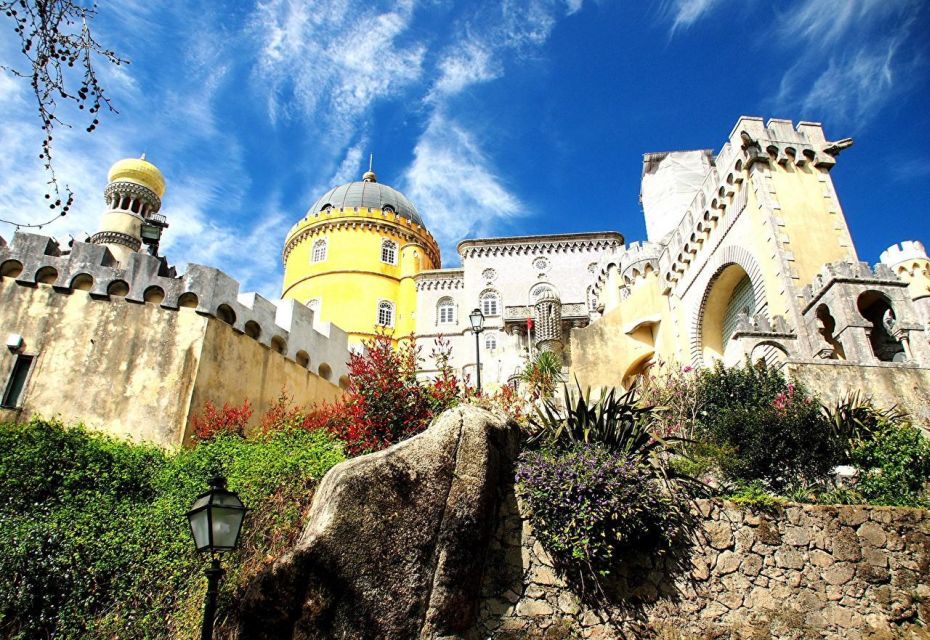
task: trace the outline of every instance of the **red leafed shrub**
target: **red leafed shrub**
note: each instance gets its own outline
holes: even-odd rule
[[[208,441],[221,432],[230,433],[242,436],[253,412],[247,399],[241,406],[231,406],[226,402],[221,409],[217,409],[209,399],[204,405],[202,413],[195,415],[192,419],[194,438],[200,441]]]
[[[357,455],[382,449],[424,430],[432,418],[460,401],[467,391],[467,386],[460,382],[449,365],[449,343],[439,338],[432,354],[441,374],[434,380],[422,381],[417,379],[416,372],[421,361],[419,348],[413,345],[412,337],[394,348],[389,335],[379,335],[365,343],[364,352],[352,354],[348,364],[349,380],[346,396],[341,403],[319,405],[308,413],[303,422],[305,428],[326,428],[344,442],[348,455]]]

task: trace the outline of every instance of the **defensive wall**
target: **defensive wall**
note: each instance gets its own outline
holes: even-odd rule
[[[929,637],[922,625],[930,616],[930,512],[915,509],[865,506],[822,506],[790,504],[755,510],[720,501],[700,500],[695,503],[693,541],[668,554],[636,553],[616,560],[612,577],[601,579],[601,586],[569,584],[533,533],[524,509],[511,498],[503,502],[482,589],[478,627],[481,637],[500,638],[660,638],[664,640],[694,640],[712,638],[778,639],[799,638],[885,639]],[[607,607],[592,603],[597,598],[610,603]]]
[[[34,357],[19,405],[0,409],[0,420],[25,420],[34,414],[84,421],[91,428],[103,429],[116,435],[175,447],[190,437],[191,417],[208,401],[216,404],[250,402],[256,419],[286,390],[298,404],[335,400],[343,394],[338,384],[346,379],[348,354],[347,335],[335,326],[314,322],[313,311],[292,300],[271,302],[255,293],[239,293],[239,283],[219,270],[191,264],[186,274],[178,277],[162,258],[133,252],[124,266],[118,264],[105,246],[75,241],[66,250],[50,237],[18,232],[10,245],[0,237],[0,334],[22,337],[22,347],[4,349],[0,357],[4,383],[20,353]]]

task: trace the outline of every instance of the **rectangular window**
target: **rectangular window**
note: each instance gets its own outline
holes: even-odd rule
[[[454,306],[450,305],[444,305],[439,307],[439,324],[449,324],[454,323]]]
[[[18,355],[14,364],[13,369],[4,392],[1,406],[7,408],[15,408],[19,406],[22,394],[35,356],[29,355]]]
[[[482,313],[486,316],[494,316],[498,315],[498,302],[496,297],[490,296],[482,299]]]

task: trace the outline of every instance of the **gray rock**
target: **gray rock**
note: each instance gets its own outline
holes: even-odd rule
[[[259,575],[249,587],[240,608],[239,640],[282,639],[304,640],[377,638],[386,639],[436,638],[465,632],[474,622],[485,552],[492,528],[501,474],[516,454],[517,431],[485,410],[466,406],[444,412],[425,432],[383,451],[349,460],[333,468],[322,480],[313,501],[307,525],[294,550]]]

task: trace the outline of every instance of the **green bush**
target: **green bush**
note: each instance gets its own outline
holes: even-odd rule
[[[860,477],[854,489],[871,504],[925,507],[930,507],[926,484],[930,479],[930,440],[917,429],[906,423],[891,423],[884,425],[873,432],[869,438],[854,442],[851,448],[851,461],[860,471]]]
[[[206,489],[206,479],[221,472],[249,506],[255,509],[246,520],[241,548],[230,559],[221,597],[221,619],[229,615],[231,598],[269,555],[280,553],[297,535],[315,480],[343,458],[340,445],[322,432],[280,431],[251,441],[228,433],[179,452],[166,452],[151,446],[123,442],[51,421],[35,420],[27,425],[0,424],[0,636],[7,638],[136,638],[191,637],[199,624],[204,586],[202,558],[196,557],[184,514],[195,496]]]
[[[755,364],[746,363],[740,367],[725,368],[718,361],[713,368],[701,371],[698,386],[701,409],[697,417],[696,438],[706,440],[728,454],[717,461],[725,477],[732,481],[743,482],[758,480],[777,490],[802,480],[808,483],[815,483],[825,478],[838,458],[838,444],[833,432],[821,413],[820,405],[801,385],[788,383],[780,371],[767,366],[761,360]]]

